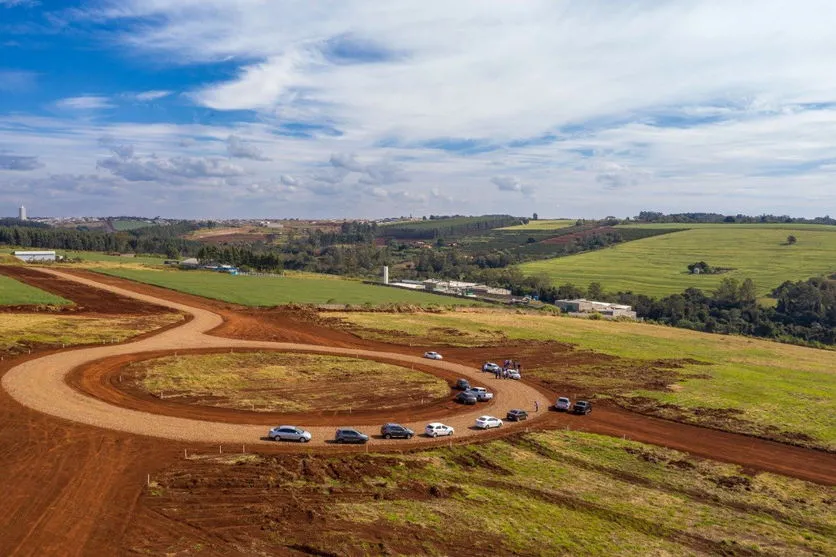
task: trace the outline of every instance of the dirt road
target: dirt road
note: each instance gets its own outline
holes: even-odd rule
[[[105,289],[113,294],[163,306],[191,315],[192,319],[178,327],[139,341],[125,344],[81,349],[51,355],[25,362],[9,370],[2,379],[2,385],[15,400],[31,409],[57,417],[93,426],[131,433],[183,441],[244,444],[271,443],[265,437],[267,428],[263,425],[204,421],[137,411],[113,405],[86,395],[69,386],[64,378],[75,368],[102,359],[119,355],[152,352],[203,349],[258,349],[320,353],[386,360],[408,365],[413,364],[434,368],[476,381],[484,380],[482,371],[461,364],[428,360],[422,357],[368,350],[294,343],[252,341],[222,338],[203,334],[222,325],[222,316],[210,311],[166,300],[50,270],[45,272],[89,286]],[[535,402],[543,409],[539,416],[545,416],[549,400],[533,387],[519,381],[501,380],[491,384],[496,397],[490,409],[493,415],[503,416],[511,408],[531,409],[533,421],[538,417],[533,411]],[[305,422],[294,424],[311,431],[313,438],[309,445],[322,446],[333,438],[334,425],[353,427],[372,436],[378,427],[352,423],[349,417],[336,424],[309,427]],[[477,418],[488,410],[477,404],[472,410],[452,416],[444,421],[455,429],[457,438],[475,436],[482,432],[471,427]],[[408,441],[375,439],[374,444],[426,444],[431,440],[418,437]],[[426,421],[404,423],[417,433],[423,432]],[[529,425],[529,423],[509,423],[502,427],[511,429]]]
[[[134,343],[70,351],[27,362],[9,371],[3,379],[3,386],[20,402],[41,412],[86,424],[144,435],[191,441],[263,443],[265,425],[186,419],[173,415],[161,415],[118,407],[84,395],[68,386],[64,378],[72,368],[104,358],[151,351],[171,351],[187,349],[212,350],[227,348],[250,349],[301,350],[390,360],[408,364],[416,363],[484,382],[486,375],[469,366],[451,362],[434,362],[402,352],[411,348],[361,341],[344,332],[295,322],[277,332],[277,338],[302,340],[308,343],[236,340],[204,334],[210,330],[214,335],[238,333],[258,326],[258,318],[223,319],[231,314],[195,297],[109,277],[78,276],[52,271],[53,276],[88,287],[104,289],[113,294],[189,313],[194,318],[184,325]],[[836,485],[836,455],[635,414],[621,409],[601,405],[589,416],[581,418],[542,412],[555,394],[541,393],[525,383],[501,380],[490,385],[497,394],[496,403],[490,407],[477,406],[475,410],[457,414],[444,420],[456,428],[456,438],[465,437],[475,440],[489,435],[467,429],[478,415],[485,413],[502,416],[508,408],[519,407],[531,410],[535,399],[540,404],[541,417],[525,426],[565,427],[618,436],[686,451],[699,456],[739,464],[752,470],[770,471],[829,485]],[[352,426],[350,419],[340,416],[327,425],[311,425],[315,443],[322,446],[332,436],[334,426]],[[373,433],[376,428],[368,426],[370,420],[365,418],[356,424],[361,431]],[[408,423],[417,431],[423,431],[424,421]],[[373,440],[373,445],[385,450],[387,441]],[[411,444],[425,444],[431,441],[415,438]],[[398,446],[408,445],[402,441],[390,441]]]

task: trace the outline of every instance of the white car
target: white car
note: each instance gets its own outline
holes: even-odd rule
[[[495,372],[500,372],[502,368],[498,364],[491,362],[487,362],[482,366],[482,371],[486,372],[497,373]]]
[[[509,379],[513,379],[520,380],[521,376],[520,372],[514,369],[510,369],[509,371],[508,369],[508,377]]]
[[[569,398],[565,397],[560,397],[556,400],[555,407],[556,411],[561,411],[568,412],[571,408],[571,402]]]
[[[441,423],[431,423],[426,425],[425,431],[426,435],[434,438],[440,436],[451,436],[454,432],[454,428]]]
[[[465,392],[469,392],[475,395],[478,401],[487,401],[492,399],[494,395],[485,388],[483,387],[471,387]]]
[[[498,418],[490,416],[481,416],[476,420],[475,427],[482,429],[497,428],[501,427],[503,424],[502,420]]]
[[[424,354],[425,359],[426,358],[436,360],[441,360],[443,359],[442,355],[436,352],[432,351],[429,351]]]
[[[282,425],[271,429],[268,434],[268,438],[275,441],[285,440],[292,441],[297,441],[303,443],[307,442],[311,440],[311,433],[295,426]]]

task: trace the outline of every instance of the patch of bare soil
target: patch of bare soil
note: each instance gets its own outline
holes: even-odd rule
[[[174,312],[171,309],[124,296],[102,289],[91,288],[85,285],[49,274],[40,272],[34,268],[22,266],[0,266],[0,273],[21,282],[72,301],[76,305],[60,309],[66,312],[107,315],[151,315]]]
[[[124,546],[128,551],[139,553],[170,554],[194,549],[195,543],[201,543],[201,551],[211,555],[369,555],[413,554],[427,550],[437,554],[459,554],[492,555],[503,553],[503,540],[489,534],[405,523],[395,526],[341,512],[343,504],[361,505],[378,501],[422,501],[452,497],[460,491],[457,486],[393,478],[392,471],[400,468],[421,466],[419,462],[399,458],[361,455],[335,458],[297,455],[250,458],[215,458],[208,460],[184,460],[154,477],[155,486],[141,498],[140,515],[126,535]]]

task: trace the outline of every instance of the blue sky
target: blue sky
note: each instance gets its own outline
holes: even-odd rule
[[[642,210],[774,213],[813,216],[834,212],[836,162],[836,70],[834,66],[836,5],[828,1],[639,1],[475,0],[442,1],[168,0],[68,1],[0,0],[0,214],[12,215],[24,203],[32,215],[136,215],[178,217],[375,217],[408,214],[505,213],[579,217],[630,216]]]

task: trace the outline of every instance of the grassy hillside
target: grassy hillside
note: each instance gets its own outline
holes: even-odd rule
[[[131,554],[191,554],[194,545],[211,554],[235,553],[241,547],[258,547],[263,554],[303,553],[313,555],[559,555],[624,556],[765,555],[808,556],[835,553],[832,489],[767,473],[750,475],[736,467],[625,440],[568,431],[515,435],[500,441],[394,455],[208,455],[178,460],[175,466],[156,474],[141,504],[182,528],[173,528],[165,546],[155,539],[166,534],[136,537]],[[230,500],[243,510],[239,520],[229,520]],[[222,528],[210,518],[225,516]],[[276,518],[314,516],[313,520]]]
[[[576,224],[576,220],[562,219],[546,219],[544,220],[531,220],[526,224],[511,226],[502,228],[501,230],[554,230],[573,226]]]
[[[600,282],[606,291],[629,291],[662,297],[694,286],[708,291],[715,289],[724,277],[753,278],[760,295],[764,295],[786,280],[802,280],[811,277],[836,272],[836,228],[816,225],[731,225],[683,225],[687,230],[635,241],[596,251],[566,257],[521,264],[520,269],[527,274],[548,276],[555,285],[570,283],[585,287],[592,282]],[[726,273],[715,275],[690,275],[686,265],[705,260],[710,266],[734,269]],[[633,225],[623,228],[671,228],[669,224]],[[796,245],[786,245],[787,235],[794,235],[798,240]]]
[[[171,270],[165,271],[126,269],[96,269],[100,272],[201,296],[249,306],[272,306],[292,303],[333,304],[383,304],[396,303],[420,305],[473,305],[477,302],[395,288],[371,285],[356,281],[318,275],[268,277],[252,276],[232,276],[227,274],[204,271],[183,271]]]
[[[62,298],[41,290],[19,282],[0,274],[0,305],[66,305],[72,303]]]
[[[503,345],[509,340],[556,341],[624,359],[620,361],[593,361],[588,359],[573,365],[568,355],[546,363],[524,357],[529,372],[548,384],[571,384],[586,387],[591,394],[624,397],[636,405],[645,398],[654,401],[648,409],[652,413],[687,421],[780,439],[803,440],[798,434],[809,437],[811,445],[836,449],[836,351],[821,350],[741,337],[715,335],[641,323],[599,321],[481,309],[477,312],[452,312],[441,314],[398,314],[344,313],[342,317],[360,328],[358,334],[381,339],[382,331],[397,331],[398,342],[404,342],[404,333],[428,340],[428,344],[437,346],[452,342],[462,346]],[[663,390],[647,390],[648,377],[655,378]],[[493,349],[485,357],[499,357],[503,352]],[[453,338],[443,332],[451,329],[460,332]],[[665,360],[675,367],[657,364],[658,360]],[[662,407],[659,403],[671,404],[671,408]]]

